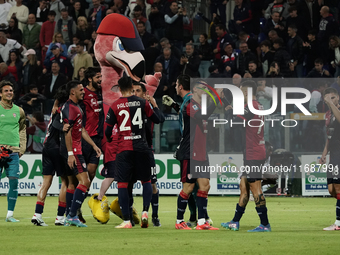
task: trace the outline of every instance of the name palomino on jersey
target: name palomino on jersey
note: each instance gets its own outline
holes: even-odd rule
[[[130,101],[132,102],[128,102],[117,104],[117,108],[119,109],[129,107],[140,106],[140,101]]]

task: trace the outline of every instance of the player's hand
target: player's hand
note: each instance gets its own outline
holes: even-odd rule
[[[74,155],[70,155],[69,157],[68,155],[68,167],[69,165],[70,169],[73,169],[75,165],[76,166],[77,165],[76,160]]]
[[[326,162],[326,156],[322,155],[320,159],[319,160],[319,164],[325,164]]]
[[[162,103],[167,106],[171,106],[175,101],[169,96],[168,95],[164,95],[162,98]]]
[[[58,106],[53,106],[51,113],[54,114],[57,112],[58,108]]]
[[[331,96],[331,94],[328,94],[324,96],[324,100],[328,105],[332,103]]]
[[[158,107],[156,102],[154,98],[148,94],[147,93],[146,98],[151,104],[154,108]]]
[[[330,74],[328,70],[324,70],[324,74],[327,76],[330,76]]]
[[[97,156],[95,157],[99,158],[102,152],[101,151],[97,146],[94,146],[93,148],[97,154]]]
[[[70,127],[70,124],[64,124],[63,126],[63,130],[64,132],[68,132]]]
[[[112,137],[108,137],[110,138],[106,137],[106,141],[109,143],[112,142]]]
[[[228,107],[225,107],[226,112],[227,111],[232,109],[234,108],[230,105],[226,106]]]

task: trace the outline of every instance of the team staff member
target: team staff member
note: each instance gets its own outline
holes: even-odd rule
[[[9,181],[9,190],[7,196],[8,206],[8,210],[6,218],[6,222],[16,222],[20,221],[13,217],[13,211],[14,211],[18,195],[18,181],[20,173],[19,170],[19,159],[24,153],[26,149],[26,117],[23,109],[13,103],[14,91],[13,84],[7,81],[0,81],[0,88],[1,99],[0,104],[0,154],[1,152],[1,147],[8,149],[12,151],[8,158],[0,160],[0,180],[2,171],[4,168]]]

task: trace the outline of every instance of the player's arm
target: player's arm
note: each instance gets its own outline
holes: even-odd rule
[[[93,141],[89,135],[88,134],[85,128],[83,126],[82,129],[82,137],[87,143],[91,145],[96,152],[97,153],[97,157],[100,157],[101,153],[101,151]]]
[[[20,144],[20,148],[19,157],[20,157],[25,153],[27,140],[26,131],[26,118],[24,110],[21,108],[20,109],[19,129]]]
[[[328,153],[329,149],[329,139],[327,139],[326,142],[322,155],[319,162],[321,164],[325,164],[326,162],[326,157]]]
[[[117,125],[117,119],[114,113],[114,112],[110,106],[110,108],[106,117],[105,123],[106,121],[107,125],[107,126],[105,130],[105,135],[107,142],[111,142],[112,140],[112,131],[116,123]]]
[[[152,96],[148,95],[147,94],[147,99],[151,104],[155,113],[157,114],[160,120],[160,123],[163,123],[165,120],[165,118],[163,114],[159,109],[155,99]]]
[[[73,127],[71,127],[68,132],[65,132],[65,142],[68,153],[68,164],[71,169],[73,169],[76,164],[76,160],[74,154],[73,156],[72,139],[72,133]]]
[[[160,122],[160,118],[158,114],[155,112],[160,112],[157,106],[155,109],[154,107],[155,111],[151,108],[150,104],[146,101],[144,109],[145,112],[147,117],[151,119],[154,123],[159,124]]]
[[[340,123],[340,112],[338,108],[333,103],[331,98],[331,94],[326,94],[328,95],[325,95],[324,99],[326,103],[334,115],[334,116],[339,123]]]
[[[176,102],[169,96],[168,95],[164,95],[162,98],[162,102],[164,105],[172,107],[177,113],[179,113],[180,107],[180,105]]]

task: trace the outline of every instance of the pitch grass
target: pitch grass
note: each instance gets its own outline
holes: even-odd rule
[[[32,225],[30,220],[34,213],[36,197],[19,197],[14,216],[21,221],[17,223],[9,223],[5,222],[7,203],[5,196],[0,196],[0,254],[57,254],[82,254],[86,255],[111,254],[254,254],[337,254],[339,249],[339,231],[322,232],[322,228],[334,223],[335,217],[335,206],[336,200],[331,198],[290,198],[268,197],[267,201],[269,218],[273,233],[247,233],[247,230],[254,228],[260,223],[254,207],[254,201],[250,203],[242,220],[240,231],[236,232],[221,228],[217,231],[183,231],[175,230],[176,209],[177,197],[160,197],[160,210],[159,214],[162,226],[158,229],[150,224],[148,229],[141,229],[138,225],[132,229],[117,229],[113,227],[121,223],[121,219],[112,214],[109,222],[105,225],[101,225],[93,219],[87,204],[88,198],[83,205],[83,211],[89,228],[63,227],[54,226],[57,204],[57,197],[47,197],[45,205],[45,210],[43,216],[49,227],[37,227]],[[214,226],[219,227],[222,222],[229,221],[233,216],[238,197],[209,197],[209,216],[214,220]],[[135,197],[135,206],[140,213],[142,203],[142,197]],[[110,202],[116,197],[109,197]],[[187,220],[189,216],[187,212],[185,217]]]

